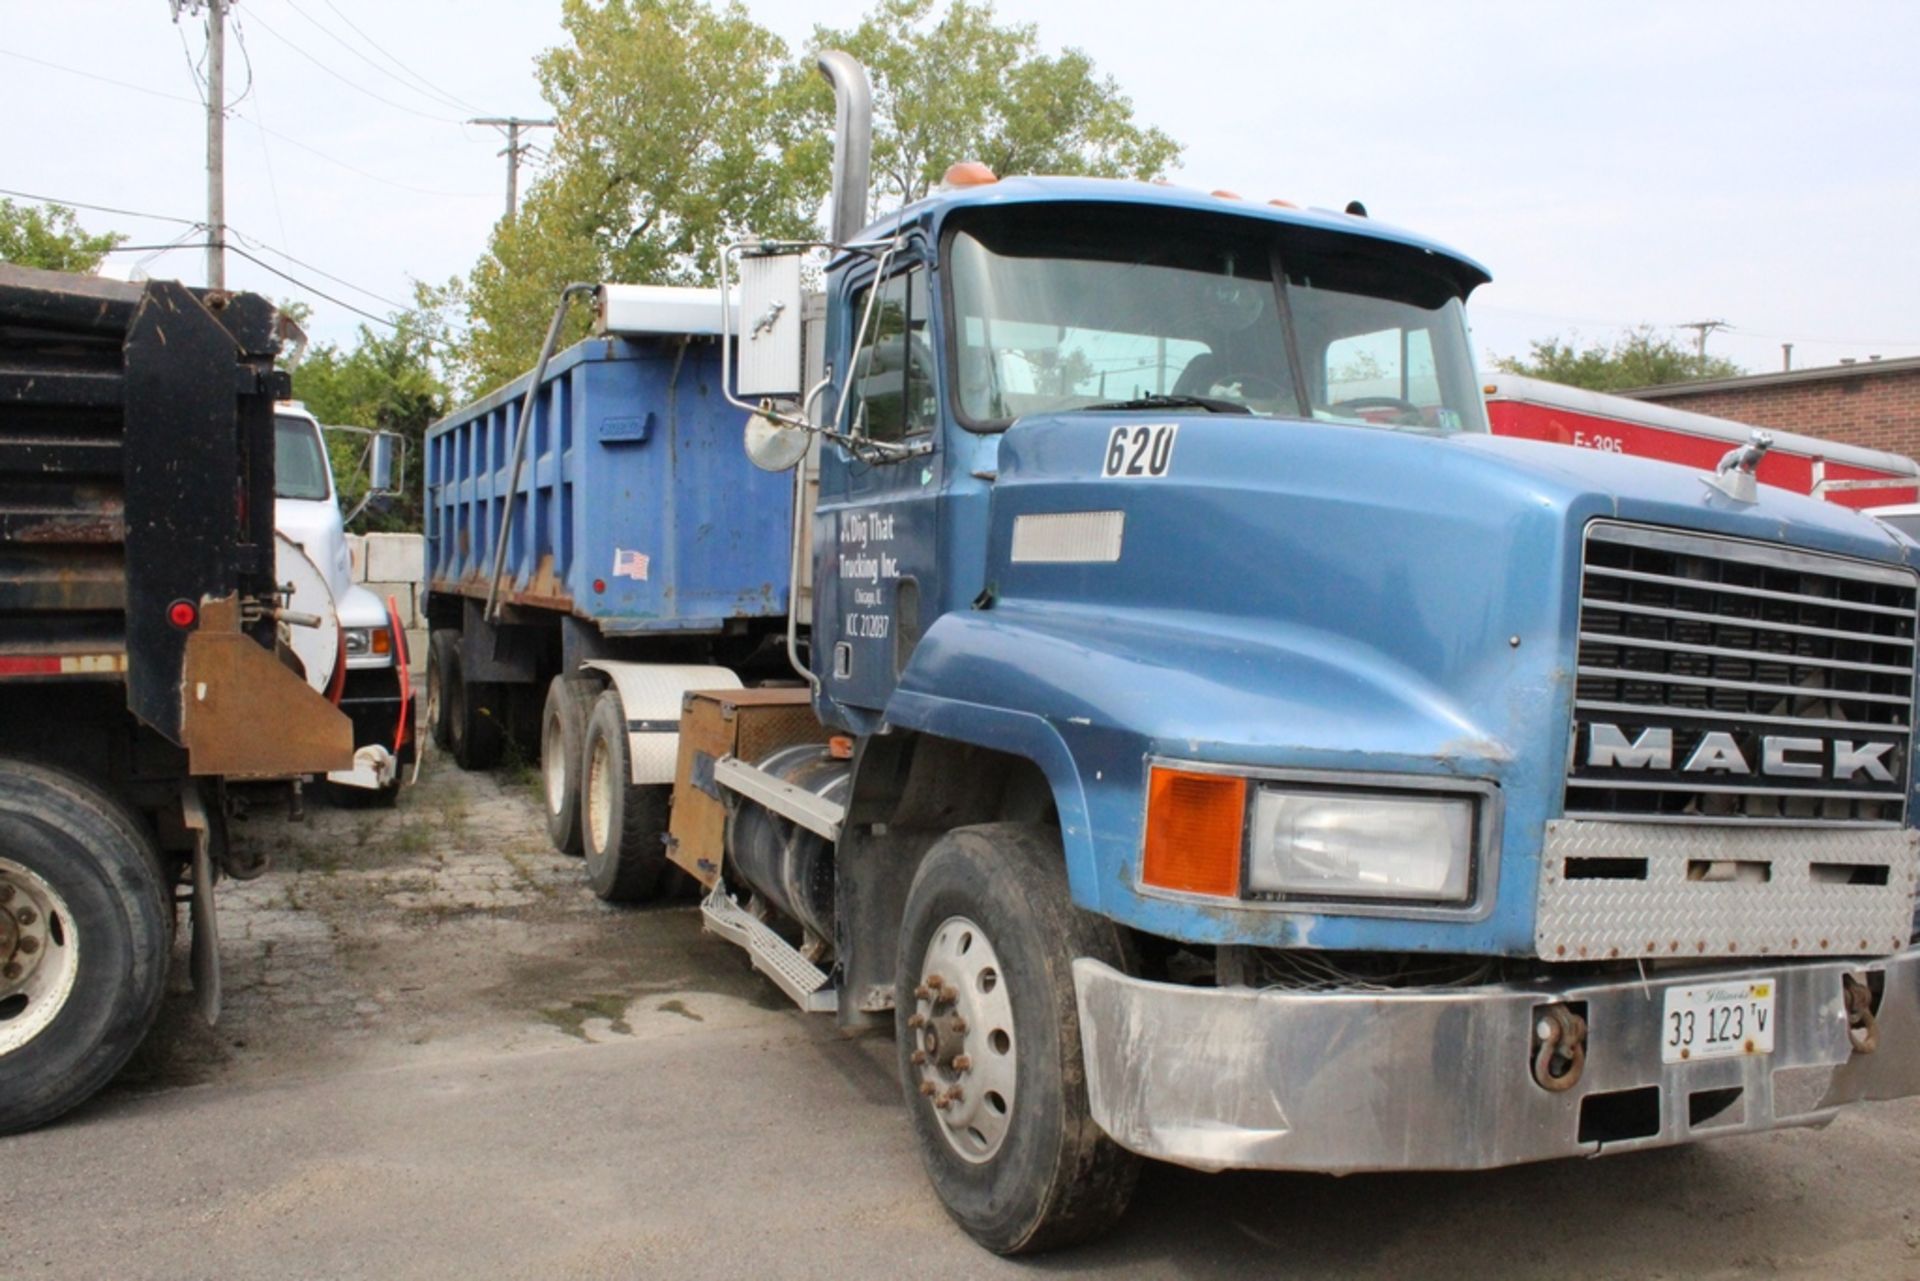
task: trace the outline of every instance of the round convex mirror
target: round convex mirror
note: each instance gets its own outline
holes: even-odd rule
[[[810,443],[810,435],[807,431],[780,423],[762,414],[753,414],[748,419],[744,433],[744,447],[749,460],[758,468],[771,472],[784,472],[796,466],[805,455]]]

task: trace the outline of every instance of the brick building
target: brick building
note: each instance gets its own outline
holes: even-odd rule
[[[1627,391],[1624,395],[1662,405],[1920,458],[1920,357],[1907,357],[1709,380]]]

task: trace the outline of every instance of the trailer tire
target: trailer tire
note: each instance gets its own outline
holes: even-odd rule
[[[578,858],[583,852],[580,782],[586,763],[585,747],[587,726],[599,690],[595,683],[582,677],[555,676],[549,684],[541,722],[540,761],[548,836],[556,851]]]
[[[465,681],[463,659],[456,643],[445,665],[442,686],[450,717],[449,748],[457,764],[467,771],[484,771],[498,764],[503,751],[504,735],[495,704],[493,687]]]
[[[923,1165],[948,1214],[977,1242],[1000,1255],[1033,1253],[1083,1242],[1109,1229],[1123,1214],[1137,1181],[1139,1159],[1106,1135],[1089,1112],[1071,964],[1076,957],[1091,956],[1125,971],[1130,967],[1127,941],[1120,928],[1072,904],[1059,837],[1050,827],[996,822],[954,829],[930,849],[914,878],[903,913],[895,1003],[897,1064]],[[940,977],[949,999],[930,989],[930,976]]]
[[[0,1049],[0,1135],[45,1124],[92,1096],[118,1072],[150,1029],[164,993],[172,940],[172,907],[158,852],[149,834],[121,805],[78,776],[39,765],[0,759],[0,894],[8,900],[0,909]],[[13,979],[3,977],[9,967],[19,967]]]
[[[446,695],[446,675],[456,659],[461,634],[457,629],[441,628],[430,632],[427,658],[425,719],[435,746],[444,751],[452,747],[452,706]]]
[[[612,903],[641,903],[672,894],[678,869],[668,860],[665,842],[671,794],[670,784],[632,784],[625,710],[617,688],[600,693],[589,717],[583,749],[580,789],[580,822],[588,883],[599,898]]]

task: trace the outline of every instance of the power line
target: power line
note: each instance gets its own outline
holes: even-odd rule
[[[362,94],[395,109],[424,118],[444,123],[460,124],[460,120],[454,117],[432,114],[393,100],[366,88],[335,70],[261,19],[256,12],[253,19],[259,27],[323,71]]]
[[[265,125],[255,118],[245,122],[279,140],[370,180],[399,189],[432,196],[463,199],[492,198],[490,193],[449,191],[425,188],[386,178],[339,159],[289,135]]]
[[[305,11],[293,0],[284,0],[288,8],[344,49],[376,71],[409,91],[434,100],[436,105],[448,107],[457,110],[472,110],[457,100],[450,98],[436,90],[424,91],[404,78],[383,67]]]
[[[370,46],[419,83],[464,110],[477,112],[481,109],[436,86],[389,52],[356,24],[330,0],[323,0],[327,7]]]
[[[30,63],[160,98],[181,102],[204,108],[205,99],[189,98],[101,75],[9,50],[0,49],[0,56],[6,56]]]
[[[173,216],[107,206],[49,196],[23,191],[0,188],[0,196],[12,196],[47,204],[173,223],[194,227],[205,226],[201,221]]]
[[[410,305],[398,302],[306,262],[286,251],[252,237],[236,231],[235,236],[253,248],[272,253],[302,268],[403,312],[412,313],[417,309]]]
[[[277,187],[277,181],[265,132],[256,131],[278,226],[283,240],[291,241],[284,218],[284,211]],[[236,37],[244,57],[247,56],[244,29],[236,13],[234,23]],[[257,94],[250,110],[256,124],[263,122],[263,101]],[[248,57],[249,75],[249,87],[252,88],[251,63]]]

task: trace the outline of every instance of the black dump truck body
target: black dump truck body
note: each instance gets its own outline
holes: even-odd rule
[[[0,265],[0,1133],[42,1123],[87,1097],[117,1071],[153,1019],[170,955],[174,899],[193,903],[196,981],[208,1014],[217,1014],[217,971],[210,886],[221,872],[249,874],[224,841],[224,778],[291,776],[342,767],[352,756],[347,720],[283,661],[276,634],[283,621],[273,573],[274,405],[287,380],[275,367],[275,311],[260,296],[193,291],[171,281],[130,284]]]

